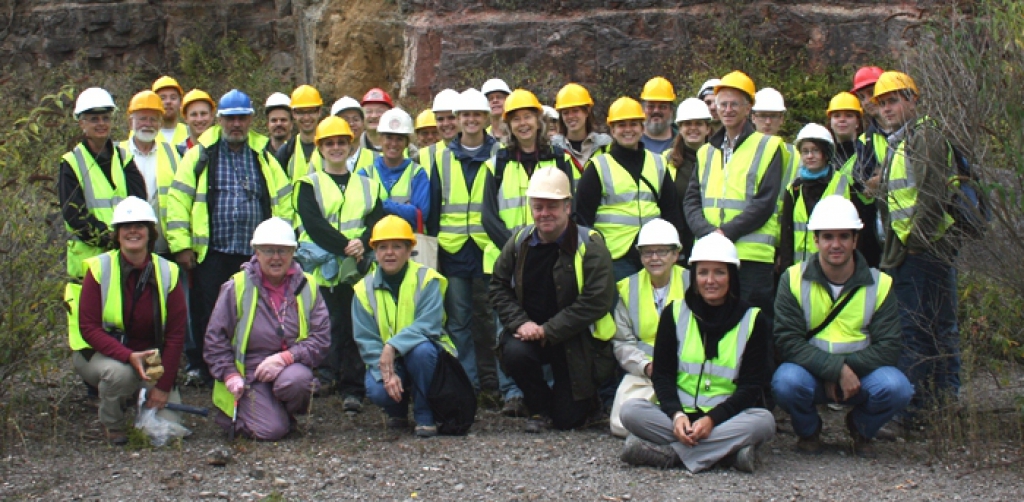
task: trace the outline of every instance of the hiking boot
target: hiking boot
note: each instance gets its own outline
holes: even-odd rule
[[[415,436],[421,438],[428,438],[437,436],[438,430],[435,425],[416,425],[415,430]]]
[[[678,463],[679,459],[672,447],[668,445],[659,445],[642,439],[632,434],[630,434],[626,439],[622,450],[620,454],[620,459],[628,464],[636,466],[648,466],[663,469],[672,467]]]
[[[504,406],[501,410],[501,415],[508,417],[524,417],[528,416],[528,410],[524,402],[522,397],[517,396],[505,400]]]
[[[899,436],[898,428],[899,429],[898,424],[890,423],[879,429],[875,436],[875,439],[892,442],[895,442]]]
[[[350,395],[343,397],[343,404],[342,402],[343,411],[350,414],[355,414],[361,412],[361,407],[362,401],[359,397]]]
[[[756,449],[754,445],[749,445],[742,448],[735,454],[735,458],[732,467],[739,471],[749,473],[754,473],[757,460]]]
[[[845,417],[845,422],[848,430],[853,441],[853,450],[855,455],[861,458],[872,459],[877,458],[873,443],[871,439],[864,436],[859,432],[854,423],[851,410]]]
[[[796,446],[796,452],[807,455],[820,455],[823,451],[823,446],[820,439],[821,425],[812,435],[805,437],[799,437]]]
[[[527,419],[524,431],[530,433],[540,433],[551,429],[552,425],[551,419],[549,417],[540,415],[534,415]]]
[[[104,430],[106,439],[109,444],[115,446],[123,446],[128,444],[129,440],[125,431],[118,429],[110,429],[104,426]]]
[[[410,424],[408,419],[404,417],[388,417],[387,419],[386,426],[388,430],[399,430],[403,431],[408,430]]]

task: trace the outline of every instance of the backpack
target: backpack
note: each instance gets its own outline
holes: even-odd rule
[[[437,348],[438,356],[432,381],[427,393],[427,399],[440,435],[465,435],[474,422],[477,408],[476,395],[471,381],[458,359],[439,344],[433,342]]]
[[[947,188],[949,188],[950,198],[947,204],[947,213],[955,220],[951,230],[957,235],[970,240],[976,240],[982,238],[987,230],[992,218],[989,196],[982,186],[978,177],[962,151],[951,143],[947,142],[955,169],[947,181]]]

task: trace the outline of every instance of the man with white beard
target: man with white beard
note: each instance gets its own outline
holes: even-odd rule
[[[644,148],[658,155],[671,148],[675,133],[672,128],[673,110],[673,104],[676,98],[673,86],[668,80],[662,77],[654,77],[645,84],[641,95],[641,99],[646,120],[644,124],[644,132],[641,139]]]

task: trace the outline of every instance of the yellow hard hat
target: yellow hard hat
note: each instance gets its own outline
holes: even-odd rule
[[[913,79],[908,75],[904,73],[895,71],[886,71],[880,75],[875,83],[874,92],[872,99],[874,101],[884,94],[901,90],[910,90],[917,96],[921,95]]]
[[[829,115],[833,112],[838,111],[854,111],[860,114],[863,114],[863,110],[859,99],[851,93],[843,91],[837,94],[830,101],[825,115]]]
[[[425,109],[417,115],[414,126],[414,129],[417,130],[428,127],[437,127],[436,118],[434,112],[430,109]]]
[[[198,101],[207,101],[211,106],[211,113],[216,112],[216,103],[208,93],[199,89],[192,89],[183,98],[180,110],[181,115],[185,116],[187,107],[192,103]]]
[[[329,116],[322,120],[316,128],[314,141],[318,146],[322,139],[335,136],[346,136],[354,140],[354,135],[347,121],[337,116]]]
[[[415,246],[417,241],[411,225],[404,219],[395,215],[388,215],[379,220],[373,228],[371,237],[369,244],[371,248],[375,248],[378,242],[386,240],[405,240],[410,241],[412,246]]]
[[[543,108],[537,97],[530,91],[523,89],[516,89],[506,97],[504,108],[503,119],[507,118],[510,112],[521,109],[534,109],[539,113],[543,113]]]
[[[733,71],[722,78],[719,84],[715,86],[714,91],[716,95],[722,88],[733,88],[745,93],[749,96],[752,103],[755,101],[756,87],[752,79],[744,73],[739,71]]]
[[[673,86],[668,80],[663,77],[658,76],[651,79],[645,84],[640,99],[646,101],[662,101],[671,102],[676,99],[676,95]]]
[[[323,101],[319,92],[314,87],[304,84],[296,88],[291,95],[291,109],[304,108],[319,107],[323,105]]]
[[[557,94],[554,108],[560,111],[568,108],[584,106],[593,106],[594,102],[590,94],[586,88],[579,84],[575,83],[569,83],[560,89]]]
[[[162,76],[153,83],[151,89],[153,92],[157,92],[165,88],[173,88],[177,90],[180,96],[184,95],[183,89],[175,79],[169,76]]]
[[[620,97],[610,105],[607,120],[609,125],[614,122],[626,120],[639,120],[644,121],[646,117],[639,102],[629,97]]]
[[[134,95],[130,101],[127,113],[130,117],[135,111],[146,110],[150,110],[155,111],[162,115],[165,112],[161,98],[153,91],[145,90]]]

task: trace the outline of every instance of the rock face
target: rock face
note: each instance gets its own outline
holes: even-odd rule
[[[424,103],[441,88],[477,85],[496,72],[514,85],[521,80],[515,71],[529,72],[532,83],[546,89],[570,80],[593,86],[614,84],[636,91],[650,75],[671,69],[677,72],[705,69],[715,43],[715,26],[728,21],[781,53],[806,49],[812,66],[870,62],[892,57],[908,42],[921,18],[934,14],[931,2],[848,1],[844,2],[792,1],[546,0],[130,0],[26,1],[0,0],[0,65],[48,65],[70,58],[83,49],[94,69],[112,69],[131,63],[165,71],[174,67],[177,45],[184,39],[202,39],[235,32],[266,58],[273,70],[288,74],[296,83],[313,82],[328,98],[347,94],[357,97],[369,87],[377,86]]]

